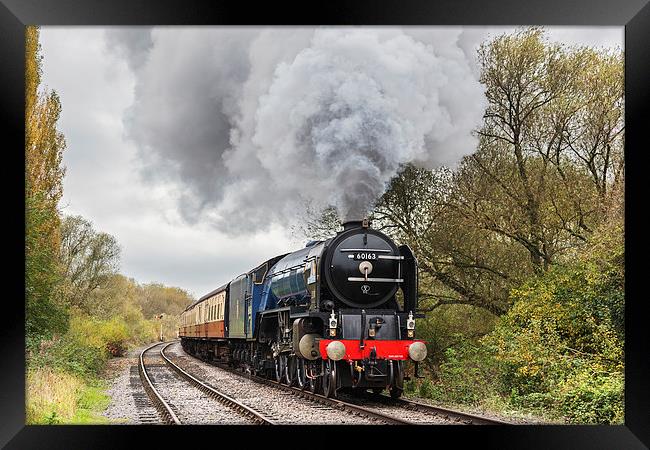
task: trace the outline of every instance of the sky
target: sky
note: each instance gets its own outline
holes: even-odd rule
[[[59,207],[64,214],[85,216],[97,230],[114,235],[122,247],[120,272],[142,283],[157,282],[182,288],[198,297],[273,256],[301,248],[307,239],[291,230],[306,206],[333,205],[358,216],[402,163],[414,161],[423,166],[452,165],[474,148],[470,130],[478,124],[484,104],[475,58],[476,47],[487,38],[515,29],[511,27],[460,27],[350,28],[162,27],[153,29],[121,27],[42,27],[43,85],[59,93],[63,107],[59,127],[66,137],[64,195]],[[549,40],[570,44],[623,49],[623,27],[547,27]]]

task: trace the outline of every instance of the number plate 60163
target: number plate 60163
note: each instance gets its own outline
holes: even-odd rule
[[[356,253],[354,259],[357,260],[376,260],[377,258],[377,254],[375,253]]]

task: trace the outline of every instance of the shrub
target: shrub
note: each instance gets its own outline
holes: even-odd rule
[[[569,423],[623,423],[623,332],[621,319],[624,305],[624,273],[621,269],[621,247],[615,245],[609,252],[599,251],[589,256],[581,256],[566,266],[556,266],[542,276],[511,292],[514,304],[510,311],[500,319],[494,331],[481,341],[498,362],[501,391],[513,406],[551,411],[564,416]]]
[[[433,383],[428,379],[424,379],[420,384],[418,388],[418,392],[420,397],[429,398],[433,398],[434,396],[434,390]]]
[[[468,341],[463,341],[455,347],[447,349],[445,360],[440,366],[440,383],[436,384],[432,392],[438,401],[473,405],[477,405],[486,397],[495,391],[494,381],[496,377],[494,362],[483,347]]]
[[[103,341],[106,349],[112,356],[122,356],[127,349],[130,336],[128,331],[126,322],[121,318],[115,317],[110,320],[98,324],[98,332],[102,341]]]
[[[584,371],[571,376],[560,385],[557,397],[558,409],[560,409],[569,423],[580,423],[603,424],[616,423],[621,425],[624,421],[624,378],[622,373],[592,373]]]
[[[123,308],[122,316],[130,337],[130,344],[141,344],[155,340],[158,333],[158,325],[151,320],[146,320],[141,310],[137,306],[127,305]]]
[[[56,336],[49,340],[42,342],[38,351],[31,354],[29,365],[40,367],[49,367],[67,372],[71,374],[83,377],[92,377],[99,373],[108,357],[108,353],[104,343],[98,333],[98,322],[88,318],[77,316],[73,316],[70,321],[70,327],[64,335]]]

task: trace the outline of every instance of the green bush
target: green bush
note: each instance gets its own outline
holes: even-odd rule
[[[130,346],[153,340],[156,335],[156,324],[151,321],[144,320],[140,311],[135,309],[125,317],[115,316],[108,320],[102,320],[78,313],[72,313],[67,331],[63,334],[31,344],[28,353],[27,406],[27,423],[36,424],[80,423],[100,423],[107,421],[97,414],[108,405],[109,397],[103,393],[103,385],[99,384],[98,378],[108,359],[112,356],[122,355]]]
[[[432,350],[429,372],[433,379],[414,380],[406,391],[444,403],[498,408],[501,412],[535,413],[550,419],[560,418],[569,423],[603,424],[624,422],[624,327],[624,252],[621,227],[614,224],[595,233],[590,247],[576,254],[564,265],[557,264],[541,276],[531,279],[510,293],[511,309],[497,320],[493,329],[478,340],[470,338],[482,331],[475,325],[462,333],[463,311],[459,309],[440,310],[426,321],[421,322],[420,333],[424,332]]]
[[[494,357],[499,367],[498,385],[502,395],[507,396],[510,404],[517,407],[555,413],[571,423],[623,423],[623,360],[624,336],[621,319],[624,306],[624,273],[621,269],[621,244],[610,246],[609,252],[601,251],[587,257],[580,257],[570,264],[553,268],[541,277],[533,280],[511,293],[514,304],[510,311],[500,319],[493,332],[483,338],[482,343]]]
[[[27,373],[26,424],[40,424],[99,423],[108,422],[98,414],[107,407],[111,398],[103,392],[103,385],[93,382],[85,381],[80,377],[66,372],[45,367],[30,368]]]
[[[110,320],[98,324],[98,331],[100,338],[104,343],[106,350],[113,356],[122,356],[125,352],[127,350],[129,338],[129,331],[126,322],[121,317],[115,317]]]
[[[560,386],[557,396],[558,409],[561,410],[568,423],[588,423],[595,424],[624,423],[624,378],[622,373],[601,373],[595,374],[584,371],[571,376]]]
[[[122,317],[130,338],[130,344],[137,345],[155,340],[158,334],[158,324],[153,320],[146,320],[141,310],[136,306],[130,305],[126,305],[123,309],[121,316]]]
[[[432,398],[435,396],[433,383],[428,379],[424,379],[419,385],[418,390],[419,396],[425,398]]]
[[[447,348],[444,362],[440,365],[439,374],[439,381],[431,386],[428,396],[442,402],[472,405],[478,405],[485,398],[495,392],[496,367],[493,360],[483,347],[475,344],[470,341],[463,341],[454,348]]]

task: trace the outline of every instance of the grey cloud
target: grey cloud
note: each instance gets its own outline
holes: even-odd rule
[[[105,40],[108,49],[117,55],[125,58],[129,66],[133,70],[138,70],[146,61],[147,56],[153,45],[151,35],[152,27],[112,27],[105,30]]]

